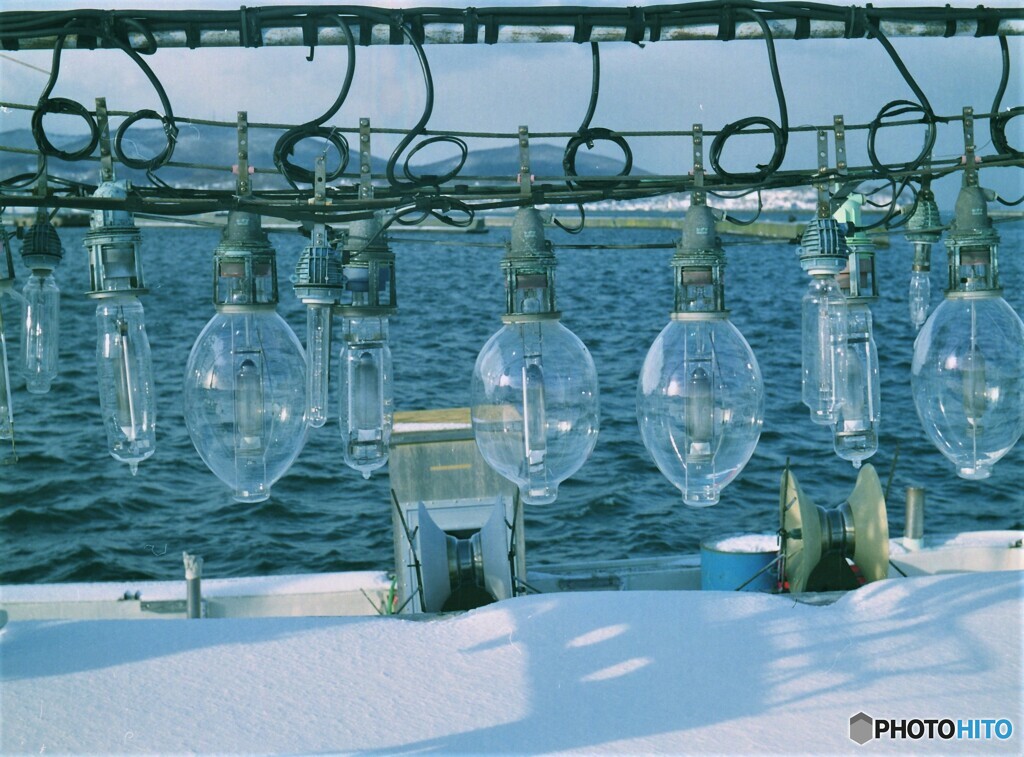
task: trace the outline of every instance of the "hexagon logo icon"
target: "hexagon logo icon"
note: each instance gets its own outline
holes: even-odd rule
[[[863,712],[859,712],[850,718],[850,729],[849,734],[851,739],[862,746],[873,738],[873,719]]]

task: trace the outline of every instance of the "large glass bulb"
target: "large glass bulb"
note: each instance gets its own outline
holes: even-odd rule
[[[185,379],[185,420],[194,445],[208,467],[233,490],[236,501],[258,502],[269,498],[271,485],[287,471],[304,445],[307,432],[305,359],[301,345],[291,328],[276,312],[277,284],[275,253],[260,228],[259,216],[233,211],[215,254],[215,300],[217,311],[196,340],[188,360]]]
[[[137,298],[129,295],[101,300],[97,306],[97,368],[100,403],[109,451],[114,458],[128,464],[133,475],[137,474],[138,464],[152,455],[156,447],[155,428],[156,421],[151,352],[145,326],[143,307]]]
[[[23,290],[22,352],[22,370],[28,391],[37,394],[48,393],[58,373],[60,292],[52,273],[46,270],[34,270]]]
[[[268,498],[272,484],[286,472],[300,452],[305,441],[306,427],[304,412],[306,400],[303,351],[293,331],[275,311],[266,309],[253,312],[219,312],[208,322],[195,343],[188,359],[185,383],[185,420],[194,445],[207,466],[226,484],[234,490],[236,501],[259,502]]]
[[[812,421],[821,425],[834,425],[841,402],[847,364],[846,349],[847,311],[846,300],[834,277],[834,275],[813,275],[802,302],[802,395],[804,404],[808,406]]]
[[[1012,448],[1024,432],[1024,323],[1002,297],[950,298],[946,299],[936,308],[916,338],[912,368],[912,388],[916,407],[926,433],[939,450],[955,465],[959,476],[968,479],[984,479],[990,475],[992,466]]]
[[[990,475],[992,466],[1008,452],[1024,433],[1024,323],[1003,298],[998,279],[998,238],[988,217],[986,192],[976,185],[973,173],[969,169],[957,201],[954,221],[946,242],[948,254],[948,284],[944,300],[933,312],[916,338],[912,367],[912,388],[915,405],[926,432],[938,449],[955,464],[959,477],[982,480]]]
[[[763,422],[764,394],[762,377],[754,354],[739,330],[725,317],[709,313],[706,318],[674,317],[654,341],[643,364],[637,390],[637,411],[643,441],[661,472],[682,492],[684,503],[692,507],[705,507],[718,503],[721,490],[739,474],[750,458],[758,442]]]
[[[876,425],[879,419],[880,395],[879,372],[877,350],[873,337],[871,310],[866,301],[853,300],[848,303],[846,348],[844,353],[845,367],[842,388],[834,429],[834,448],[838,456],[852,462],[856,469],[877,451],[878,442]]]
[[[507,324],[490,338],[479,354],[474,369],[471,387],[472,419],[477,445],[487,464],[519,486],[522,499],[529,504],[547,504],[555,501],[559,484],[578,470],[593,450],[599,432],[599,396],[597,376],[593,360],[587,347],[557,319],[549,318]]]
[[[365,479],[387,462],[393,421],[392,362],[388,341],[388,317],[353,317],[344,319],[343,343],[340,354],[339,389],[340,406],[339,413],[346,465],[360,471]]]

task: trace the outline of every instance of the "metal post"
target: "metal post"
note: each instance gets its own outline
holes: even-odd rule
[[[193,619],[203,618],[201,590],[201,577],[203,558],[183,552],[187,593],[187,618]]]
[[[529,197],[532,192],[532,178],[530,162],[529,145],[529,135],[528,126],[524,125],[520,125],[518,129],[519,143],[519,156],[520,160],[519,175],[520,190],[523,197]]]
[[[923,546],[923,531],[925,496],[925,488],[909,486],[906,490],[906,501],[905,524],[903,546],[909,550],[920,550]]]

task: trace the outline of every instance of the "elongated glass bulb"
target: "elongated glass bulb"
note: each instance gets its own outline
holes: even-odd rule
[[[97,308],[97,370],[100,404],[110,454],[116,459],[128,464],[133,475],[137,472],[138,464],[152,455],[156,447],[155,428],[156,422],[153,371],[150,346],[145,327],[143,306],[134,296],[123,296],[99,301]]]
[[[51,273],[47,271],[34,271],[24,289],[22,341],[22,369],[26,382],[26,388],[30,393],[41,394],[47,393],[58,374],[60,291]]]
[[[307,306],[307,333],[306,348],[307,370],[307,421],[311,427],[319,428],[325,425],[328,413],[328,402],[330,378],[330,363],[331,359],[330,348],[332,331],[333,313],[331,305],[317,305]]]
[[[391,383],[392,361],[387,339],[388,321],[386,317],[345,318],[345,333],[340,355],[339,388],[340,405],[339,419],[344,445],[344,459],[347,465],[360,471],[365,479],[387,462],[393,417],[393,404]]]
[[[13,407],[12,401],[6,341],[3,325],[3,314],[0,310],[0,440],[12,440],[14,432]]]
[[[802,341],[803,401],[809,408],[812,421],[821,425],[831,425],[835,423],[845,381],[846,299],[832,275],[812,276],[802,303]]]
[[[0,270],[0,441],[9,442],[11,450],[10,454],[0,453],[0,462],[17,462],[14,428],[14,420],[10,366],[7,347],[7,336],[4,323],[3,310],[4,298],[8,295],[16,301],[21,301],[21,294],[13,288],[13,267],[7,246],[7,238],[1,227],[0,232],[3,236],[4,247],[0,253],[7,253],[7,271]],[[5,262],[0,257],[0,266]]]
[[[846,350],[844,357],[846,367],[840,403],[833,432],[834,448],[838,456],[850,461],[856,469],[878,450],[877,425],[879,418],[880,394],[877,350],[873,337],[871,310],[866,302],[850,302],[848,306]]]
[[[911,321],[918,331],[927,319],[930,300],[930,283],[928,271],[913,271],[911,275],[909,289],[909,307]]]

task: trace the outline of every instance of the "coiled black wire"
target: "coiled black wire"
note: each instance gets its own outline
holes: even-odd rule
[[[356,59],[355,41],[348,24],[336,15],[328,16],[341,30],[345,39],[347,51],[347,60],[345,76],[337,97],[327,111],[317,118],[288,130],[278,139],[273,151],[273,160],[278,169],[292,187],[297,190],[297,182],[312,184],[315,180],[315,173],[311,170],[293,164],[288,158],[294,154],[295,146],[304,139],[319,137],[335,147],[339,155],[339,166],[326,174],[326,181],[334,181],[342,175],[349,162],[350,150],[348,142],[344,136],[335,129],[323,126],[325,122],[334,116],[342,106],[347,98],[353,81]]]
[[[50,98],[59,76],[61,57],[66,35],[59,35],[53,50],[51,68],[48,80],[40,97],[31,118],[31,129],[34,139],[42,155],[68,161],[77,161],[89,156],[96,149],[99,139],[99,128],[90,111],[81,104],[67,98]],[[89,139],[86,145],[78,150],[68,151],[62,150],[53,145],[46,135],[43,121],[44,117],[50,113],[80,116],[89,128]]]
[[[592,89],[587,112],[579,129],[566,145],[562,163],[565,175],[577,178],[576,159],[579,148],[585,145],[592,150],[596,141],[606,141],[615,144],[623,153],[624,168],[616,175],[628,176],[632,168],[633,158],[631,149],[626,139],[606,128],[596,127],[592,128],[590,124],[596,110],[600,88],[600,63],[599,48],[597,42],[591,42],[592,60]],[[584,180],[579,180],[573,183],[579,186],[609,186],[605,183],[588,182]],[[610,186],[618,186],[617,182]]]
[[[867,148],[868,158],[873,168],[881,174],[886,175],[895,172],[913,172],[919,169],[930,154],[935,143],[937,132],[936,126],[937,118],[926,96],[906,67],[895,49],[878,26],[866,21],[867,27],[883,46],[896,67],[918,99],[917,103],[907,100],[895,100],[885,104],[868,127]],[[903,116],[910,113],[921,113],[920,122],[926,125],[925,139],[920,152],[913,160],[903,163],[885,164],[880,161],[876,152],[876,137],[879,129],[883,127],[886,119]]]
[[[90,111],[81,104],[67,98],[51,98],[50,95],[58,79],[63,48],[66,37],[71,34],[90,35],[108,40],[128,55],[144,73],[154,87],[165,111],[162,115],[152,110],[142,110],[135,113],[123,122],[116,132],[113,147],[119,161],[129,167],[151,171],[165,164],[171,159],[178,132],[170,102],[162,85],[150,67],[136,50],[109,31],[99,28],[80,28],[67,25],[60,31],[54,48],[50,75],[32,117],[32,132],[38,147],[44,155],[71,161],[80,160],[91,155],[98,145],[99,135],[98,127]],[[161,121],[167,141],[163,150],[152,158],[147,160],[130,158],[124,155],[121,144],[125,133],[130,126],[142,119],[155,119]],[[76,151],[64,151],[57,148],[47,138],[43,124],[43,117],[50,113],[77,115],[87,122],[91,135],[86,146]],[[148,54],[156,51],[155,38],[136,19],[130,24],[146,37],[147,45],[142,51]]]
[[[1002,71],[999,85],[991,109],[992,115],[989,122],[991,139],[994,147],[999,154],[1016,158],[1021,157],[1022,152],[1009,144],[1006,135],[1006,125],[1011,119],[1024,114],[1024,107],[1019,106],[1008,109],[1005,113],[1000,113],[1001,102],[1007,88],[1010,72],[1010,58],[1007,38],[1002,34],[999,38],[1002,62]]]
[[[424,109],[418,122],[402,139],[389,158],[386,168],[386,176],[391,186],[401,191],[413,190],[427,186],[438,186],[454,178],[462,169],[468,157],[468,147],[462,139],[447,135],[440,135],[429,138],[412,150],[404,161],[402,170],[407,182],[400,181],[395,174],[396,165],[401,155],[424,131],[432,113],[434,96],[434,86],[428,61],[423,47],[405,23],[400,27],[404,36],[414,48],[420,65],[425,87],[425,98]],[[421,177],[414,174],[409,165],[410,159],[421,149],[429,144],[436,144],[441,142],[453,144],[460,150],[460,157],[454,169],[440,176]]]
[[[779,169],[785,158],[788,145],[789,132],[788,111],[775,51],[774,36],[770,27],[761,14],[747,8],[740,7],[735,9],[738,14],[751,18],[760,26],[765,40],[773,83],[778,103],[780,119],[778,124],[766,117],[760,116],[748,117],[726,125],[716,136],[711,145],[709,152],[709,161],[715,173],[726,180],[758,183],[764,181]],[[758,171],[754,173],[734,173],[724,170],[720,163],[721,154],[727,139],[754,126],[766,127],[772,135],[774,142],[774,150],[771,158],[766,164],[757,164]]]

